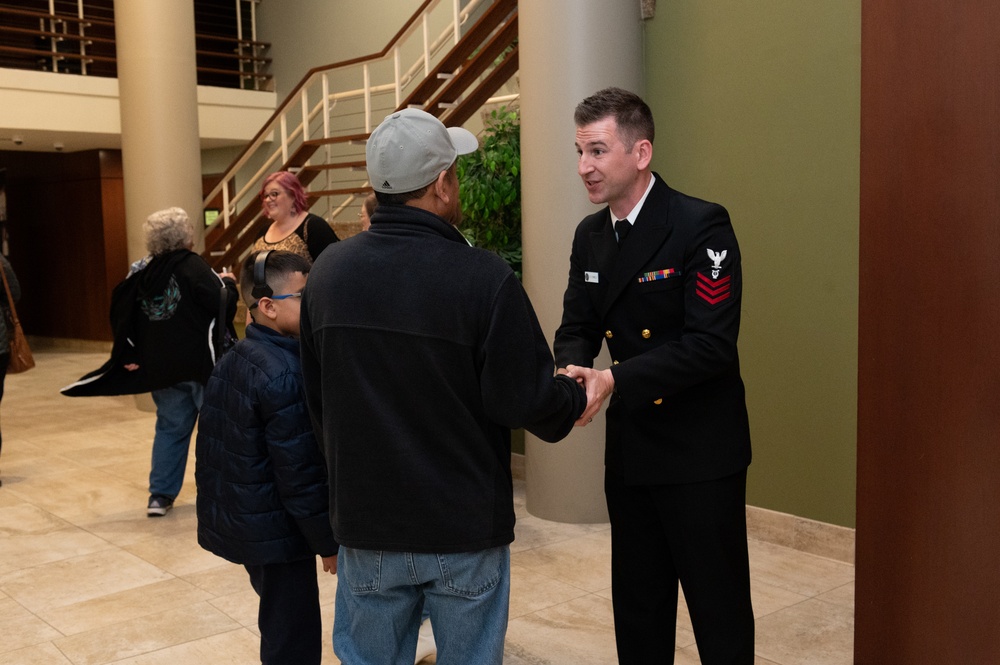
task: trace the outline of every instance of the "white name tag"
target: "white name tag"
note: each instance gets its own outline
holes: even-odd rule
[[[599,283],[599,275],[597,272],[593,272],[585,271],[585,282],[590,283]]]

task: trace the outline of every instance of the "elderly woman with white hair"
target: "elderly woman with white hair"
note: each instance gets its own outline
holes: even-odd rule
[[[236,307],[236,287],[231,275],[228,285],[193,250],[194,230],[186,211],[173,207],[153,213],[145,221],[146,243],[150,255],[144,267],[137,271],[139,280],[138,305],[144,317],[138,317],[146,326],[142,339],[146,351],[144,360],[129,364],[137,371],[142,367],[166,387],[152,390],[157,416],[153,442],[147,515],[151,517],[166,515],[182,486],[191,438],[201,406],[204,386],[210,376],[218,352],[211,343],[211,329],[217,324],[220,309],[221,285],[231,287],[232,294],[227,321],[232,321]]]
[[[192,251],[195,231],[185,210],[175,207],[152,213],[144,223],[148,256],[132,264],[127,278],[112,293],[111,319],[114,330],[114,344],[109,362],[61,391],[68,396],[113,395],[151,392],[157,415],[153,442],[147,516],[164,516],[172,507],[183,483],[191,436],[200,411],[204,387],[221,352],[223,333],[232,333],[231,324],[236,311],[237,289],[232,274],[216,274],[202,257]]]

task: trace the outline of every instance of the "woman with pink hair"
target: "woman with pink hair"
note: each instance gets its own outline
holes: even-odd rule
[[[308,211],[307,193],[296,175],[286,170],[270,174],[264,181],[260,193],[264,214],[273,221],[257,238],[251,251],[266,250],[286,250],[299,254],[312,262],[326,246],[339,240],[331,226],[320,217]]]

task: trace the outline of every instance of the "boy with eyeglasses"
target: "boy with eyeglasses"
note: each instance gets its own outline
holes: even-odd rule
[[[219,361],[206,387],[196,448],[198,539],[202,547],[247,569],[251,584],[260,597],[258,621],[261,636],[260,661],[320,665],[323,641],[315,556],[320,555],[324,572],[336,574],[338,548],[330,527],[326,468],[306,408],[299,355],[299,308],[310,265],[307,259],[288,251],[266,251],[251,254],[242,267],[240,289],[252,317],[245,337]]]

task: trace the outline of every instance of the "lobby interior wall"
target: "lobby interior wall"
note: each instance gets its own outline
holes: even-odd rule
[[[292,9],[281,3],[263,2],[258,7],[258,39],[271,43],[270,56],[273,60],[271,69],[279,102],[298,84],[310,69],[381,51],[400,28],[404,20],[420,7],[422,0],[337,0],[296,0]]]
[[[763,2],[673,0],[659,5],[654,18],[645,23],[646,95],[657,121],[653,166],[671,186],[692,195],[722,203],[730,212],[743,254],[744,292],[740,353],[750,412],[754,454],[748,481],[749,504],[843,526],[854,527],[856,486],[861,4],[860,0],[770,0]]]

